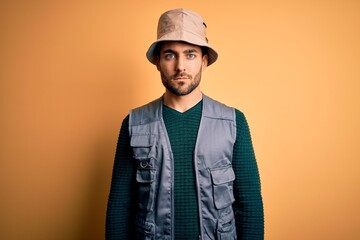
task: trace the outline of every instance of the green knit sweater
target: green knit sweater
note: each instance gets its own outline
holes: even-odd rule
[[[169,137],[174,158],[174,195],[175,239],[198,239],[199,233],[198,207],[197,203],[195,175],[193,160],[193,156],[202,110],[202,101],[186,112],[181,113],[168,107],[163,106],[163,117]],[[249,129],[244,115],[236,109],[237,136],[232,163],[236,178],[234,182],[234,191],[235,201],[234,206],[241,210],[236,213],[236,224],[238,239],[263,239],[264,233],[264,225],[263,208],[258,170],[252,145]],[[128,130],[128,115],[124,120],[120,132],[115,157],[112,180],[107,210],[106,227],[106,239],[133,239],[132,235],[134,227],[132,223],[137,204],[134,178],[136,170],[135,162],[132,158]]]

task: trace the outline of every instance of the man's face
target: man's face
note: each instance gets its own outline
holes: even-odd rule
[[[163,42],[160,49],[159,57],[157,63],[157,67],[161,74],[162,82],[166,89],[177,96],[182,96],[187,95],[196,90],[200,91],[198,87],[201,79],[201,74],[207,65],[207,55],[202,55],[202,49],[198,46],[182,42],[168,41],[170,42]]]

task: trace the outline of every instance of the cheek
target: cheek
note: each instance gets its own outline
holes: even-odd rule
[[[204,69],[204,66],[202,61],[200,62],[198,62],[191,65],[190,68],[192,73],[196,74]]]
[[[166,75],[170,75],[173,74],[173,69],[171,65],[169,64],[159,64],[158,66],[158,70],[164,74]]]

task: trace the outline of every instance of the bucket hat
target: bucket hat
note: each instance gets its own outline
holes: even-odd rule
[[[217,52],[208,44],[208,40],[206,36],[206,25],[201,16],[195,12],[181,8],[178,9],[170,10],[166,12],[161,15],[158,22],[157,35],[157,39],[149,48],[146,54],[147,58],[151,63],[156,64],[156,60],[154,54],[156,47],[160,42],[167,41],[181,41],[202,47],[206,47],[208,51],[208,66],[215,62],[218,56]]]

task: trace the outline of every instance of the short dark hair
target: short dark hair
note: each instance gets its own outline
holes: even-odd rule
[[[154,49],[153,56],[154,58],[159,57],[160,57],[160,50],[163,42],[158,42],[155,47]]]
[[[208,55],[208,48],[203,46],[201,46],[202,54],[202,56]]]

